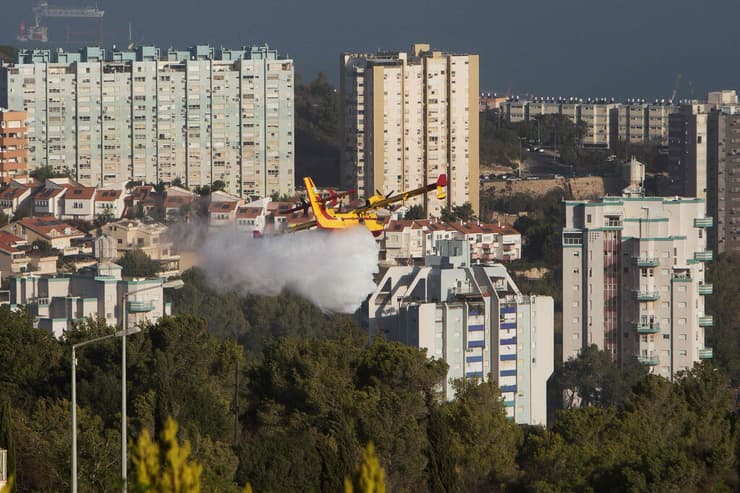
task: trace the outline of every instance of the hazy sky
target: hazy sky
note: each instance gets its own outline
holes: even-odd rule
[[[233,47],[264,42],[295,59],[297,69],[306,79],[323,70],[333,81],[337,81],[339,54],[344,51],[374,51],[378,49],[407,49],[412,42],[428,42],[441,50],[480,53],[480,85],[482,90],[529,92],[545,96],[595,96],[669,98],[677,73],[683,74],[679,97],[689,97],[689,80],[697,97],[714,88],[740,88],[740,62],[734,54],[739,38],[740,3],[735,0],[515,0],[488,1],[478,0],[264,0],[260,1],[230,0],[101,0],[106,13],[106,43],[126,44],[129,21],[133,26],[135,40],[160,46],[186,47],[200,42]],[[29,20],[32,0],[1,1],[0,6],[0,42],[13,44],[20,19]],[[50,38],[64,39],[64,23],[51,23]],[[51,4],[80,5],[84,0],[50,0]],[[93,24],[78,24],[77,30],[94,30]]]

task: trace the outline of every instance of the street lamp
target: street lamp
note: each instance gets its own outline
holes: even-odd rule
[[[150,290],[159,288],[166,289],[179,289],[184,286],[184,282],[180,279],[150,286],[140,289],[125,293],[121,296],[122,324],[122,411],[121,436],[122,452],[121,458],[122,464],[122,487],[123,493],[127,493],[127,387],[126,364],[126,345],[127,313],[128,315],[127,302],[129,296]]]
[[[76,400],[76,367],[77,363],[76,356],[76,349],[92,343],[115,337],[123,337],[140,332],[140,327],[128,330],[123,330],[107,335],[88,340],[72,345],[72,354],[71,358],[72,368],[72,429],[73,433],[72,440],[72,493],[77,493],[77,422],[76,409],[77,405]]]

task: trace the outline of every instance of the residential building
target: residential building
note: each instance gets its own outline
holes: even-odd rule
[[[576,356],[581,349],[593,344],[611,353],[614,360],[620,364],[635,357],[650,368],[651,372],[670,378],[678,372],[692,367],[695,362],[712,357],[712,349],[705,346],[705,328],[713,325],[712,317],[706,313],[704,296],[712,293],[712,286],[705,283],[705,262],[713,259],[712,251],[707,248],[707,228],[712,225],[712,218],[705,215],[706,203],[701,198],[659,197],[644,197],[639,182],[633,175],[633,182],[622,197],[607,197],[594,201],[566,201],[565,206],[566,223],[562,233],[563,249],[563,359],[567,360]]]
[[[470,246],[471,262],[511,261],[520,259],[522,250],[521,233],[506,225],[473,222],[463,223],[449,223],[425,220],[391,220],[380,237],[381,262],[389,265],[421,263],[426,256],[433,254],[439,241],[453,239],[466,240]]]
[[[174,222],[180,220],[188,221],[190,214],[188,207],[198,198],[197,194],[185,189],[175,186],[171,186],[166,189],[163,207],[164,205],[165,219],[169,222]]]
[[[165,53],[152,46],[142,46],[133,51],[109,51],[90,46],[77,52],[42,50],[20,50],[14,63],[0,65],[0,105],[25,111],[28,115],[29,160],[36,166],[50,166],[57,171],[69,166],[75,178],[81,185],[104,187],[131,180],[152,183],[180,181],[190,188],[224,181],[227,191],[242,196],[268,196],[273,193],[290,194],[294,191],[294,77],[292,60],[280,58],[275,50],[262,46],[232,50],[199,45],[186,50],[169,49]]]
[[[24,239],[5,231],[0,231],[0,274],[3,278],[12,275],[28,271],[29,269],[30,260],[26,253],[28,243]],[[21,247],[27,247],[23,250]]]
[[[0,210],[9,217],[13,217],[16,212],[20,212],[24,210],[32,210],[33,205],[30,200],[32,192],[31,187],[19,183],[13,180],[0,191]]]
[[[118,219],[122,217],[125,206],[125,198],[121,189],[98,189],[95,193],[94,202],[95,206],[94,215],[95,219],[100,218]]]
[[[161,264],[162,270],[158,275],[165,277],[179,274],[179,265],[180,257],[174,245],[167,236],[167,226],[157,223],[148,223],[133,219],[123,219],[118,221],[106,223],[100,228],[102,235],[115,239],[116,249],[116,258],[120,257],[128,252],[139,250]],[[108,256],[101,256],[102,259]]]
[[[213,229],[226,228],[233,228],[235,224],[237,209],[245,203],[239,198],[220,191],[214,192],[210,195],[210,202],[208,207],[209,221],[209,228]]]
[[[368,197],[378,190],[384,194],[417,188],[434,181],[443,173],[448,175],[447,202],[442,204],[433,193],[410,200],[410,204],[423,204],[429,213],[438,216],[441,209],[447,205],[461,205],[469,201],[477,213],[479,188],[478,69],[478,55],[433,52],[428,44],[415,44],[410,52],[380,52],[373,54],[348,53],[342,54],[340,72],[341,185],[347,189],[357,189],[359,197]]]
[[[61,219],[70,220],[76,220],[93,221],[95,218],[95,201],[96,189],[92,187],[76,186],[78,187],[69,187],[64,195],[61,199],[62,203],[62,208]]]
[[[66,223],[55,218],[47,217],[31,217],[21,219],[3,226],[0,230],[10,233],[23,239],[30,245],[35,241],[39,240],[46,241],[51,247],[59,250],[65,252],[72,248],[72,241],[84,238],[85,234]]]
[[[613,112],[618,106],[617,104],[600,101],[588,101],[580,105],[580,120],[585,125],[586,133],[582,140],[583,146],[600,147],[611,147],[612,126],[616,123]]]
[[[255,237],[260,237],[264,234],[266,226],[267,216],[266,200],[252,203],[238,208],[235,216],[236,224],[236,230],[247,233]]]
[[[670,116],[680,109],[671,103],[657,102],[647,106],[647,137],[646,141],[664,147],[669,145],[669,124]]]
[[[737,126],[740,122],[740,108],[735,90],[709,92],[707,102],[694,101],[683,104],[679,113],[671,115],[669,154],[673,178],[682,182],[684,186],[684,193],[706,199],[708,216],[714,217],[714,227],[709,232],[709,245],[715,253],[731,252],[740,253],[740,222],[737,218],[740,208],[733,205],[740,202],[740,178],[736,172],[740,163],[740,144]]]
[[[28,155],[28,146],[26,122],[27,116],[26,112],[22,111],[13,111],[5,110],[0,107],[0,183],[7,183],[18,175],[27,175],[29,170]]]
[[[76,321],[89,317],[104,320],[108,326],[121,326],[123,309],[127,310],[127,325],[132,327],[145,321],[155,322],[163,316],[171,314],[171,305],[164,301],[163,279],[123,280],[121,276],[121,267],[112,263],[101,263],[80,273],[66,276],[40,276],[33,273],[10,277],[10,299],[11,307],[21,305],[26,306],[40,328],[48,330],[56,337],[61,337],[64,331],[71,329]],[[147,288],[142,292],[128,296],[125,308],[122,304],[125,295]]]
[[[668,145],[669,137],[669,119],[672,114],[678,111],[678,107],[669,103],[658,101],[650,105],[641,100],[629,100],[623,103],[618,103],[607,99],[583,100],[578,98],[562,99],[544,99],[534,98],[530,100],[511,100],[501,103],[501,113],[506,120],[512,123],[530,120],[542,115],[559,114],[567,117],[574,122],[582,121],[586,128],[583,145],[597,147],[611,147],[618,141],[634,144],[654,143],[664,147]]]
[[[647,141],[648,137],[648,131],[646,123],[647,104],[643,102],[630,102],[620,105],[617,109],[617,140],[631,144],[641,144]]]
[[[470,265],[469,243],[463,240],[443,240],[438,244],[436,254],[426,258],[424,265],[391,267],[386,271],[368,302],[371,334],[378,335],[426,350],[428,358],[445,359],[450,368],[441,390],[447,399],[455,398],[451,380],[465,378],[492,379],[499,385],[508,416],[522,424],[547,424],[547,400],[546,383],[553,370],[553,300],[549,297],[522,295],[503,265]]]

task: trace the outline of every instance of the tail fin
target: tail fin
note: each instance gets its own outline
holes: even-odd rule
[[[314,209],[321,203],[320,198],[318,195],[318,190],[315,185],[313,181],[310,177],[304,177],[304,182],[308,198],[311,205]]]
[[[436,183],[437,193],[437,197],[440,201],[446,198],[446,194],[447,178],[445,174],[441,174],[438,178]]]

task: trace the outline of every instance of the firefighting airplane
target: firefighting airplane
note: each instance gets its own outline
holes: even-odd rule
[[[330,201],[336,204],[336,198],[340,194],[333,194],[328,198],[321,198],[313,181],[310,177],[305,177],[304,181],[309,201],[290,210],[292,211],[312,209],[315,219],[292,226],[289,231],[299,231],[316,227],[329,230],[345,229],[353,226],[364,225],[373,235],[378,236],[384,229],[383,222],[379,219],[375,210],[379,208],[383,208],[397,202],[404,202],[410,198],[427,193],[436,189],[438,199],[442,200],[446,198],[447,179],[445,174],[441,174],[435,183],[430,183],[423,187],[393,195],[385,196],[379,193],[370,197],[363,206],[344,212],[339,212],[326,205]]]

